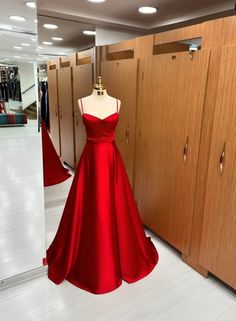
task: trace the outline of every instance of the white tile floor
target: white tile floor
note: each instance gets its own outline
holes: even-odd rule
[[[189,321],[236,321],[236,308],[235,293],[211,277],[206,279],[183,262],[177,253],[173,249],[153,235],[150,231],[146,231],[151,237],[158,250],[160,257],[159,263],[150,275],[136,283],[132,284],[123,283],[118,289],[110,293],[102,295],[93,295],[66,282],[58,286],[53,283],[45,276],[5,290],[0,293],[0,301],[1,321],[73,321],[77,320],[86,321]],[[46,224],[47,241],[48,245],[53,238],[63,210],[64,204],[72,178],[65,182],[45,189],[45,198],[48,205],[46,211]],[[58,201],[55,199],[58,194]]]
[[[16,275],[42,266],[42,258],[45,252],[45,234],[44,211],[43,184],[42,157],[41,135],[37,131],[37,121],[29,121],[29,125],[18,127],[8,127],[0,128],[0,280],[6,279]]]

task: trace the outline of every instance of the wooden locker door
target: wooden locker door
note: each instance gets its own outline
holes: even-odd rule
[[[204,267],[234,288],[236,288],[236,94],[236,46],[222,49],[222,55],[216,103],[216,107],[211,145],[211,149],[208,172],[203,225],[200,252],[199,263]]]
[[[59,156],[61,155],[60,146],[60,139],[59,118],[58,100],[57,79],[57,71],[58,70],[54,69],[52,70],[48,70],[48,87],[49,103],[49,107],[50,127],[50,135],[54,146]]]
[[[76,165],[77,165],[81,155],[84,146],[86,141],[86,134],[81,115],[78,105],[78,99],[91,95],[93,87],[93,65],[91,64],[78,65],[80,66],[73,67],[73,89],[74,111],[74,117],[75,139],[75,149]]]
[[[103,61],[101,64],[101,71],[102,81],[106,88],[109,95],[117,98],[121,100],[121,105],[118,124],[116,131],[116,143],[124,161],[127,172],[131,184],[133,187],[133,175],[134,159],[135,137],[136,111],[137,85],[137,81],[138,61],[135,59],[125,59],[127,60],[111,61]]]
[[[135,192],[141,216],[145,224],[180,251],[187,255],[189,250],[197,167],[199,145],[209,60],[209,51],[195,52],[192,61],[187,52],[159,55],[140,60],[139,73],[139,82],[137,120],[137,139],[135,161]]]
[[[61,151],[61,159],[72,167],[74,167],[74,141],[73,118],[73,110],[72,87],[72,72],[71,67],[66,67],[58,70],[58,98],[59,102],[60,122]]]

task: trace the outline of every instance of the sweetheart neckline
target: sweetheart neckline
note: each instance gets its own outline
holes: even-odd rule
[[[100,118],[94,115],[86,113],[83,113],[82,116],[87,115],[91,116],[100,120],[101,120],[101,121],[106,119],[116,114],[118,115],[120,113],[116,112],[114,113],[113,113],[104,118]]]

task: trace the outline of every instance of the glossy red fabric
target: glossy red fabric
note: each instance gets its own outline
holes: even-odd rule
[[[87,141],[80,159],[63,213],[57,233],[51,245],[47,251],[48,277],[57,284],[66,279],[76,286],[92,293],[99,294],[110,292],[121,285],[122,279],[129,283],[135,282],[150,273],[158,262],[158,254],[150,238],[146,236],[136,205],[127,174],[120,154],[115,143],[115,130],[118,120],[118,112],[103,119],[84,113],[82,117],[87,133]]]
[[[64,168],[58,156],[48,133],[45,125],[43,121],[41,122],[42,134],[42,139],[43,159],[43,163],[44,183],[44,187],[49,186],[57,184],[62,182],[69,178],[71,175],[68,169]]]

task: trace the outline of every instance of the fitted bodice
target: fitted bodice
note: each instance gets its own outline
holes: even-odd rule
[[[92,114],[83,113],[82,117],[84,125],[85,125],[87,136],[87,142],[97,143],[102,142],[111,142],[115,140],[115,129],[117,125],[119,117],[119,113],[117,112],[108,116],[103,119],[101,119],[96,116],[90,115]]]

